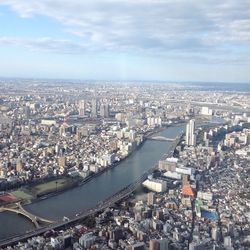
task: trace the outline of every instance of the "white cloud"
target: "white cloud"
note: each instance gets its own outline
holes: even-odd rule
[[[49,39],[20,40],[16,43],[23,44],[27,47],[45,48],[50,51],[72,53],[83,52],[86,50],[109,50],[121,52],[136,53],[142,53],[150,55],[175,55],[180,57],[188,55],[191,58],[199,53],[199,57],[216,58],[225,52],[232,54],[224,54],[233,61],[239,57],[235,49],[226,50],[230,47],[241,48],[241,50],[249,50],[250,30],[250,4],[248,0],[230,0],[224,1],[212,0],[208,1],[202,0],[115,0],[42,0],[1,0],[2,4],[9,6],[23,18],[30,18],[37,15],[43,15],[55,19],[63,25],[65,30],[78,37],[78,42],[62,40],[55,41],[53,46],[49,44]]]
[[[40,50],[48,52],[66,54],[81,54],[85,52],[90,49],[88,47],[68,40],[63,40],[53,39],[45,37],[39,38],[26,39],[13,37],[0,37],[0,44],[5,45],[12,45],[24,47],[33,50]]]

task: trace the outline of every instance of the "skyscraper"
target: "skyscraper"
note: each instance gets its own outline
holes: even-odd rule
[[[155,201],[155,194],[152,192],[151,192],[147,194],[147,204],[150,205],[154,205]]]
[[[85,101],[84,100],[80,100],[79,103],[79,114],[80,116],[84,116],[85,114]]]
[[[107,104],[102,104],[100,107],[100,116],[106,118],[110,117],[109,116],[109,105]]]
[[[92,117],[97,117],[97,99],[95,98],[96,99],[92,99],[91,105],[92,103],[92,108],[91,113]]]
[[[186,145],[191,146],[195,146],[196,144],[196,136],[194,132],[195,128],[195,121],[196,120],[192,119],[187,123],[186,128]]]

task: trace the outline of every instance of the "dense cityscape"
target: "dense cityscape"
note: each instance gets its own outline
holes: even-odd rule
[[[152,250],[179,249],[246,249],[250,248],[249,175],[250,109],[249,92],[205,89],[202,85],[173,83],[107,82],[69,81],[2,79],[0,89],[0,214],[16,213],[36,226],[26,231],[20,231],[13,234],[11,226],[8,234],[0,239],[1,249],[148,249]],[[96,204],[62,216],[45,218],[29,208],[30,204],[41,204],[69,191],[76,192],[85,188],[112,171],[123,171],[123,164],[142,152],[144,148],[157,142],[163,153],[152,165],[137,173],[137,166],[141,162],[130,163],[136,173],[134,179],[127,180],[125,185],[106,196]],[[153,151],[146,153],[149,158],[160,149],[153,147]],[[175,128],[179,128],[175,135],[168,131]],[[89,197],[85,196],[83,202],[88,202]],[[72,209],[76,205],[72,199]]]
[[[0,250],[250,250],[250,0],[242,0],[77,0],[0,0],[0,235]]]

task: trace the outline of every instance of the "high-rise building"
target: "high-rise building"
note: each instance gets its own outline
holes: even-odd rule
[[[149,243],[149,250],[160,250],[159,242],[156,240],[150,240]]]
[[[24,114],[26,119],[29,119],[30,117],[31,111],[29,106],[25,106],[24,109]]]
[[[211,233],[212,239],[215,241],[217,241],[219,237],[219,231],[217,227],[213,227]]]
[[[60,156],[58,159],[58,161],[59,167],[64,168],[65,168],[66,164],[66,160],[65,156]]]
[[[18,158],[16,164],[16,171],[19,172],[23,169],[23,167],[22,162],[20,158]]]
[[[145,244],[146,243],[140,242],[139,243],[133,244],[133,245],[126,248],[126,250],[130,250],[128,249],[135,250],[145,250],[146,249]]]
[[[150,240],[149,243],[149,250],[168,250],[169,248],[169,240],[165,238],[161,239],[157,240],[158,239]]]
[[[154,205],[155,201],[155,194],[152,192],[151,192],[147,194],[147,204],[150,205]]]
[[[93,101],[91,102],[92,106],[91,113],[92,117],[97,117],[97,99],[96,98],[91,100]]]
[[[195,121],[196,120],[192,119],[187,123],[186,128],[186,145],[191,146],[195,146],[196,144],[196,136],[194,132],[195,130]]]
[[[84,116],[85,114],[85,101],[84,100],[80,100],[79,103],[79,114],[80,116]]]
[[[158,240],[160,246],[160,250],[168,250],[169,248],[169,240],[165,238],[164,238],[160,240]]]
[[[106,118],[110,117],[109,116],[109,105],[107,104],[102,104],[100,107],[100,116]]]

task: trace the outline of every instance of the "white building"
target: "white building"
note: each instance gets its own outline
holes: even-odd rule
[[[212,201],[213,197],[213,194],[210,192],[206,192],[198,191],[197,196],[199,198],[203,200]]]
[[[157,179],[151,178],[153,179],[147,179],[147,180],[143,182],[143,186],[149,189],[150,190],[157,192],[165,192],[167,189],[167,183],[165,181]]]
[[[52,119],[42,119],[41,121],[41,125],[45,125],[49,126],[56,125],[57,124],[56,120]]]
[[[92,233],[88,233],[83,235],[79,238],[79,244],[86,249],[88,249],[92,246],[95,241],[96,237],[92,235],[94,234]]]
[[[194,132],[195,130],[195,121],[196,120],[192,119],[187,123],[186,128],[186,145],[191,146],[195,146],[196,144],[196,136]]]
[[[162,125],[162,121],[161,117],[148,117],[147,120],[147,124],[150,126],[161,126]]]
[[[201,110],[201,114],[204,115],[211,116],[213,114],[213,110],[208,108],[209,107],[202,107]]]
[[[168,171],[163,174],[163,175],[168,178],[179,180],[181,180],[182,176],[182,175],[176,172]]]

